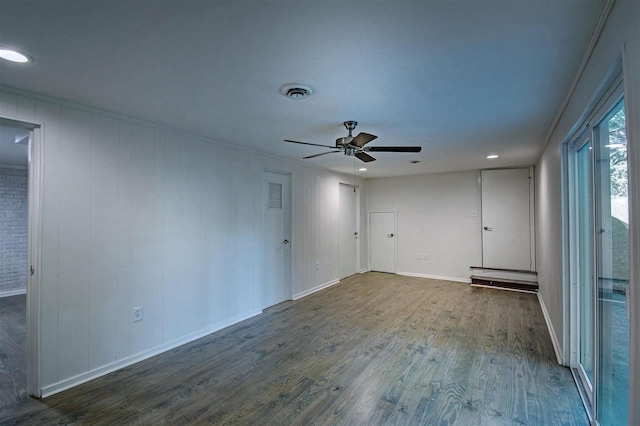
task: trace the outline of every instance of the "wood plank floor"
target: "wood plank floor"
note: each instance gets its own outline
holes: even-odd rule
[[[0,409],[0,423],[5,424],[249,424],[298,425],[317,424],[532,425],[585,425],[589,423],[568,369],[557,364],[536,295],[479,288],[460,283],[413,278],[377,273],[369,273],[348,278],[335,286],[302,299],[277,305],[263,314],[186,345],[40,401],[31,398]]]
[[[10,405],[27,398],[26,391],[27,353],[26,330],[26,294],[0,298],[0,410],[5,406]],[[0,415],[0,424],[2,420]]]

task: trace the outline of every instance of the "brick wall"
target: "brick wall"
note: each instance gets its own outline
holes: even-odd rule
[[[7,291],[26,288],[27,279],[27,169],[4,168],[0,167],[0,293]]]

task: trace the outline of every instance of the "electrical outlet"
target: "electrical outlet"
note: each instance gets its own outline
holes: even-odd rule
[[[477,217],[478,215],[478,213],[476,209],[472,209],[470,212],[471,217]]]
[[[317,261],[315,263],[315,270],[318,271],[320,270],[320,263],[321,262]]]
[[[423,260],[425,261],[429,261],[429,254],[423,254]]]
[[[133,307],[133,322],[137,322],[142,320],[143,318],[143,306]]]
[[[422,255],[421,253],[417,253],[417,260],[421,260],[422,259]]]

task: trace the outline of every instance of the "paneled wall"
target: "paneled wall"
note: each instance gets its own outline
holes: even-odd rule
[[[629,369],[630,373],[629,412],[629,424],[640,424],[640,374],[640,274],[640,180],[640,38],[637,33],[640,20],[640,3],[636,0],[616,0],[603,30],[582,74],[539,160],[537,167],[536,216],[539,220],[537,228],[539,291],[550,316],[550,326],[568,356],[568,334],[563,322],[569,317],[568,302],[564,297],[563,276],[563,233],[562,219],[563,205],[561,186],[562,170],[561,145],[564,139],[574,132],[592,105],[609,71],[622,55],[628,144],[629,179],[630,279],[629,293],[630,325],[630,348]]]
[[[23,168],[9,168],[0,166],[0,294],[14,294],[18,290],[25,290],[27,282],[27,170]]]
[[[262,176],[264,168],[292,173],[293,224],[292,295],[302,295],[338,280],[338,184],[354,178],[239,149],[169,129],[81,107],[0,91],[0,116],[42,124],[44,158],[42,230],[40,361],[43,392],[51,393],[260,313],[261,299]],[[133,322],[133,307],[143,306],[143,321]]]
[[[469,266],[481,264],[481,230],[479,171],[444,173],[391,178],[373,179],[367,181],[367,207],[369,211],[379,211],[396,212],[397,230],[397,263],[398,273],[468,282],[470,274]],[[417,253],[428,255],[428,260],[418,260]]]

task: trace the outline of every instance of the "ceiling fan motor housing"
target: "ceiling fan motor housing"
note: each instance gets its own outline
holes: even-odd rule
[[[353,137],[351,136],[347,136],[345,137],[341,137],[336,139],[336,146],[337,148],[341,148],[347,146],[353,139]]]

